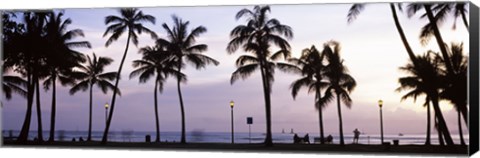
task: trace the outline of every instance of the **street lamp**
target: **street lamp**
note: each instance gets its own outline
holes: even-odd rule
[[[384,142],[383,131],[383,118],[382,111],[383,101],[381,100],[379,100],[378,103],[380,110],[380,120],[381,136],[381,140],[382,146]]]
[[[231,141],[233,145],[234,143],[234,126],[233,111],[234,104],[233,99],[231,102],[230,100],[231,114]]]
[[[105,103],[104,107],[105,105],[105,123],[107,126],[108,114],[108,107],[109,107],[108,103]]]

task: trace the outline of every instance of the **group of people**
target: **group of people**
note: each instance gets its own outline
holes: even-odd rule
[[[306,143],[310,144],[308,133],[303,137],[300,137],[295,133],[293,137],[294,142],[295,144],[300,143]],[[354,135],[353,140],[353,144],[358,144],[359,137],[361,133],[357,128],[353,131]],[[334,143],[333,142],[333,137],[332,135],[328,135],[325,140],[325,143],[330,144]]]

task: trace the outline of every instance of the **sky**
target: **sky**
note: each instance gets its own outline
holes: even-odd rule
[[[357,88],[350,94],[353,102],[351,109],[342,106],[344,134],[350,134],[356,128],[365,133],[376,134],[380,131],[378,99],[382,99],[384,103],[383,110],[384,130],[386,134],[406,133],[411,134],[422,134],[426,129],[426,110],[420,105],[424,102],[422,96],[415,104],[412,99],[400,100],[403,93],[394,92],[398,85],[398,78],[407,75],[397,69],[409,62],[407,54],[396,31],[388,3],[370,3],[353,24],[349,24],[346,17],[350,4],[275,5],[271,5],[271,13],[269,17],[278,19],[281,23],[291,26],[295,36],[289,42],[292,47],[292,57],[299,57],[301,50],[314,44],[318,49],[326,42],[332,40],[339,41],[342,47],[341,55],[351,74],[357,82]],[[230,31],[237,25],[245,24],[245,20],[235,20],[236,13],[243,8],[253,9],[251,5],[237,6],[165,7],[140,8],[143,12],[156,17],[156,25],[145,24],[162,38],[166,36],[160,25],[165,23],[172,25],[171,15],[175,14],[185,20],[191,21],[189,29],[201,25],[207,28],[207,33],[201,35],[197,43],[208,44],[208,51],[203,53],[221,62],[218,66],[211,65],[201,70],[196,70],[192,67],[187,67],[183,72],[188,75],[188,83],[181,86],[185,105],[186,123],[186,131],[201,130],[207,132],[226,132],[230,130],[230,109],[229,102],[233,100],[235,104],[234,110],[235,130],[239,132],[249,132],[245,117],[253,117],[252,132],[265,132],[265,112],[263,92],[260,73],[257,72],[244,81],[240,80],[230,85],[230,74],[236,70],[234,63],[237,57],[245,53],[240,50],[230,55],[226,51]],[[131,61],[142,58],[137,49],[146,46],[152,46],[155,42],[146,35],[142,35],[138,46],[130,47],[123,69],[119,86],[123,95],[117,99],[111,130],[155,131],[153,99],[153,81],[140,85],[137,78],[128,79],[128,75],[133,69]],[[276,71],[272,95],[272,132],[288,131],[292,128],[297,132],[318,135],[318,113],[313,106],[314,94],[308,94],[306,88],[301,91],[295,100],[291,96],[290,84],[301,76]],[[104,20],[106,15],[118,15],[117,9],[107,8],[93,9],[65,9],[65,16],[74,20],[69,29],[82,29],[86,37],[76,39],[90,41],[93,49],[79,49],[82,53],[90,55],[94,52],[99,56],[113,57],[114,61],[104,72],[117,71],[126,42],[125,35],[108,47],[104,45],[108,37],[102,37],[106,27]],[[81,92],[72,96],[68,94],[69,87],[59,87],[57,91],[57,130],[86,130],[88,126],[88,92]],[[163,92],[159,97],[160,131],[180,131],[181,124],[180,109],[175,80],[168,79]],[[26,100],[15,94],[12,100],[4,101],[2,112],[2,129],[19,130],[24,120],[26,105]],[[428,22],[416,16],[409,18],[404,13],[398,13],[408,39],[416,54],[421,54],[429,50],[439,51],[434,39],[428,46],[421,46],[418,39],[420,28]],[[94,88],[93,131],[104,130],[105,122],[104,104],[111,101],[111,93],[103,94],[100,89]],[[440,29],[446,42],[463,42],[468,49],[468,33],[459,19],[456,30],[452,30],[453,18],[449,18]],[[336,102],[331,102],[323,111],[324,127],[327,134],[338,134],[338,122]],[[456,113],[449,103],[443,101],[441,107],[451,133],[458,133]],[[41,93],[43,129],[50,127],[51,91]],[[36,115],[33,111],[31,129],[36,129]]]

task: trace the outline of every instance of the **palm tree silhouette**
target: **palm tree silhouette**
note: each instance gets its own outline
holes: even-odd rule
[[[170,53],[160,49],[156,47],[145,47],[139,50],[143,55],[142,59],[133,61],[133,67],[137,69],[131,72],[130,78],[132,78],[139,75],[139,83],[146,83],[151,77],[155,76],[154,97],[154,106],[156,126],[156,142],[160,142],[160,127],[159,122],[157,92],[160,91],[160,93],[163,91],[164,83],[170,74],[176,77],[180,76],[182,82],[186,82],[186,76],[182,73],[177,70],[175,64],[172,60]]]
[[[447,48],[439,30],[437,22],[439,21],[435,16],[432,10],[434,7],[439,5],[440,4],[418,3],[412,3],[407,6],[407,12],[409,17],[411,17],[423,8],[425,12],[425,13],[422,17],[427,17],[430,27],[431,31],[429,31],[434,33],[429,35],[434,35],[434,36],[439,47],[444,61],[447,72],[446,76],[453,76],[454,71],[453,68],[450,57],[449,57]],[[444,135],[446,144],[449,145],[454,145],[453,139],[452,139],[449,131],[442,114],[440,108],[438,107],[439,112],[436,110],[436,116],[438,116],[438,123],[439,129],[443,132],[440,132]],[[434,103],[434,109],[437,109],[436,108]],[[425,32],[427,31],[423,31],[421,32]]]
[[[468,11],[467,11],[465,2],[447,2],[443,3],[438,3],[432,6],[431,8],[432,12],[436,13],[434,17],[435,21],[440,24],[444,22],[448,15],[453,14],[454,18],[453,30],[454,29],[456,29],[457,17],[461,17],[466,28],[468,32],[469,30],[468,22],[466,16],[466,15]],[[435,35],[434,32],[434,28],[432,24],[429,23],[422,27],[422,29],[420,35],[420,37],[422,44],[426,45],[429,41],[431,37]],[[408,11],[409,15],[409,17],[413,16],[421,7],[421,6],[413,4],[411,4]],[[421,16],[426,17],[426,13]]]
[[[463,43],[457,44],[459,43],[452,43],[450,49],[449,55],[451,60],[454,72],[452,76],[444,76],[447,83],[447,85],[444,90],[440,94],[440,98],[448,100],[453,103],[458,115],[458,121],[460,140],[462,145],[466,144],[463,137],[463,133],[461,119],[462,115],[468,129],[467,114],[468,116],[467,105],[467,94],[468,88],[467,84],[468,64],[468,57],[464,56],[463,51]]]
[[[286,59],[290,57],[290,45],[284,38],[290,39],[293,38],[293,34],[292,30],[289,26],[281,24],[277,19],[268,17],[266,12],[270,12],[270,6],[255,6],[253,10],[245,9],[240,10],[236,15],[236,19],[244,18],[248,20],[247,24],[237,26],[231,31],[230,36],[231,40],[226,48],[229,54],[234,53],[241,46],[245,52],[253,53],[250,55],[243,55],[238,58],[236,62],[237,70],[232,73],[231,84],[232,84],[239,79],[245,79],[251,75],[255,71],[259,69],[261,73],[265,102],[266,120],[266,137],[264,143],[268,146],[272,146],[271,119],[271,101],[270,97],[272,84],[274,79],[274,68],[283,68],[283,65],[279,63],[275,63],[276,60],[280,60],[282,57]],[[280,50],[272,54],[270,50],[272,45],[274,45],[280,48]]]
[[[121,73],[126,56],[128,51],[130,40],[132,41],[134,45],[138,46],[138,35],[144,32],[150,34],[153,39],[157,39],[157,35],[154,32],[147,28],[141,23],[145,22],[149,22],[155,25],[155,17],[147,14],[143,14],[142,11],[135,8],[127,8],[119,10],[121,17],[112,15],[105,17],[105,24],[109,25],[103,35],[104,37],[111,33],[111,35],[105,44],[106,48],[113,42],[117,40],[122,35],[127,31],[127,41],[125,49],[119,68],[117,72],[118,74],[116,77],[115,86],[113,94],[116,94],[117,94],[118,84],[120,79]],[[104,132],[102,140],[102,144],[105,144],[107,142],[108,134],[115,106],[116,95],[113,95],[110,108],[109,116],[107,120],[107,124]]]
[[[425,99],[425,103],[423,105],[427,107],[427,133],[425,145],[431,145],[430,136],[430,104],[433,100],[429,94],[431,94],[431,91],[438,91],[439,87],[438,82],[432,82],[438,80],[441,71],[439,65],[438,54],[430,51],[425,55],[421,56],[417,56],[418,65],[414,66],[412,62],[399,69],[403,71],[411,75],[412,76],[403,77],[399,79],[400,86],[395,91],[399,92],[407,90],[412,90],[407,93],[401,98],[402,101],[408,98],[413,98],[415,103],[418,96],[422,95],[426,95]]]
[[[92,140],[91,130],[92,132],[92,112],[93,90],[93,86],[96,85],[101,89],[103,93],[107,93],[108,90],[112,90],[116,87],[110,82],[113,81],[118,74],[115,72],[108,72],[104,73],[104,68],[112,63],[114,61],[110,58],[106,57],[97,57],[93,52],[93,58],[87,55],[87,62],[84,66],[80,64],[76,67],[78,70],[72,72],[71,76],[78,81],[75,85],[73,85],[69,92],[71,96],[72,95],[79,91],[84,91],[89,90],[89,124],[87,142]],[[120,90],[117,90],[117,94],[121,95]]]
[[[201,53],[207,50],[208,46],[205,44],[196,44],[196,40],[199,36],[208,30],[203,26],[199,26],[194,28],[189,32],[187,30],[189,25],[189,21],[184,21],[173,14],[172,17],[174,23],[172,27],[170,27],[165,23],[162,24],[162,28],[166,31],[168,37],[164,38],[159,38],[156,42],[157,45],[164,47],[165,51],[166,51],[172,54],[171,59],[174,63],[178,72],[176,78],[177,76],[177,89],[179,97],[181,112],[181,123],[182,121],[181,143],[184,144],[186,143],[185,130],[185,113],[183,99],[180,86],[180,82],[186,82],[182,80],[181,71],[185,66],[186,62],[194,65],[195,69],[201,69],[205,67],[210,64],[218,65],[220,63],[214,59],[202,54]]]
[[[341,112],[341,101],[348,107],[346,108],[351,108],[352,101],[349,95],[354,89],[356,86],[356,82],[353,77],[349,75],[347,67],[343,64],[343,60],[340,56],[340,44],[335,41],[330,41],[325,44],[323,52],[327,58],[328,64],[325,69],[324,77],[328,80],[328,86],[326,89],[324,97],[320,101],[319,105],[328,104],[326,103],[332,102],[335,96],[337,100],[337,106],[339,121],[340,143],[342,145],[344,145],[343,129],[343,124]]]
[[[18,57],[12,52],[12,48],[14,43],[13,38],[17,38],[19,36],[19,32],[22,28],[21,24],[18,23],[12,20],[11,17],[16,17],[16,15],[10,12],[5,12],[2,16],[3,31],[2,35],[4,50],[3,59],[3,65],[2,69],[3,73],[2,86],[3,93],[6,99],[9,100],[12,98],[12,93],[16,93],[23,97],[27,98],[27,87],[28,83],[22,78],[18,76],[6,75],[10,72],[15,70],[14,66],[18,61],[14,58]]]
[[[35,86],[38,82],[40,75],[38,70],[43,64],[45,52],[47,52],[48,44],[44,37],[45,31],[45,21],[48,12],[23,12],[23,23],[7,41],[6,49],[5,49],[7,56],[5,63],[16,65],[15,71],[19,73],[27,79],[27,108],[25,118],[17,141],[23,143],[27,142],[30,129],[31,117],[33,102]],[[40,105],[37,103],[37,117],[38,123],[37,130],[39,143],[43,140],[42,132],[41,115]],[[28,45],[28,48],[23,46]]]
[[[84,55],[72,49],[75,48],[91,48],[90,42],[84,41],[71,41],[77,37],[84,37],[83,31],[79,29],[67,30],[67,28],[72,22],[72,20],[68,18],[64,20],[62,19],[63,13],[61,12],[57,14],[52,12],[47,16],[49,17],[46,26],[47,33],[46,38],[49,43],[50,50],[46,55],[45,77],[44,86],[46,90],[52,89],[52,103],[50,127],[50,134],[49,141],[51,142],[55,140],[55,129],[56,107],[56,85],[57,79],[63,86],[74,84],[74,79],[69,76],[69,74],[78,63],[84,61]]]
[[[323,80],[323,75],[325,67],[323,63],[324,59],[324,54],[320,53],[312,44],[312,47],[304,49],[300,58],[298,59],[295,58],[287,60],[292,63],[298,66],[299,72],[301,72],[302,76],[300,79],[296,80],[292,83],[290,87],[292,90],[292,95],[294,99],[302,87],[307,88],[309,93],[314,91],[315,97],[314,104],[319,114],[319,121],[320,141],[321,145],[325,143],[324,136],[323,120],[322,111],[324,107],[325,109],[326,104],[320,104],[321,94],[321,89],[325,88],[329,84]]]

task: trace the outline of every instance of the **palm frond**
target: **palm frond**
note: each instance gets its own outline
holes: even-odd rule
[[[259,65],[257,64],[247,64],[249,65],[245,65],[238,68],[237,69],[236,71],[232,73],[231,80],[231,84],[233,84],[236,80],[240,79],[244,79],[243,80],[249,77],[254,72],[259,68]]]

